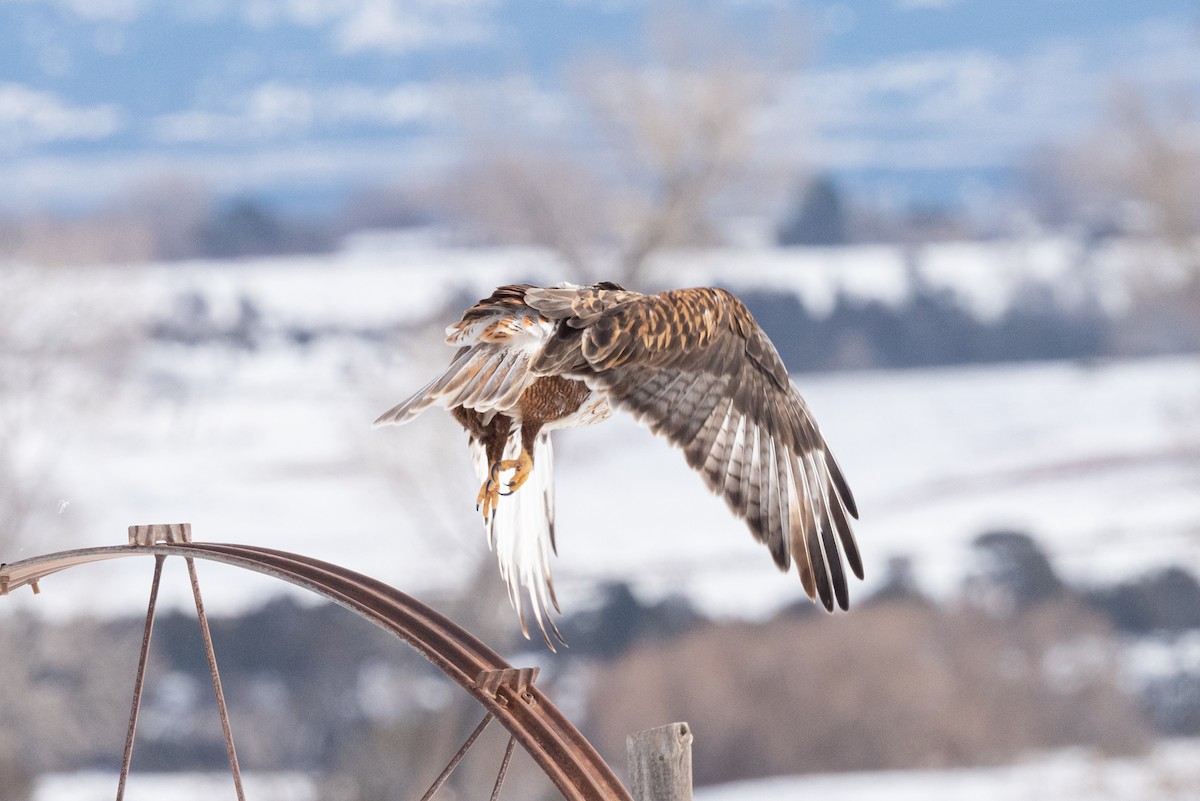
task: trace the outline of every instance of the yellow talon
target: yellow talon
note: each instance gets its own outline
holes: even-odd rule
[[[493,513],[498,503],[499,493],[498,489],[499,485],[493,478],[489,477],[482,485],[477,497],[477,511],[482,510],[483,517],[486,523]],[[493,476],[496,470],[493,470]]]
[[[522,486],[532,471],[533,462],[528,453],[523,450],[517,460],[505,460],[494,463],[491,468],[488,479],[483,482],[477,496],[476,510],[481,512],[486,523],[494,515],[500,496],[510,495]],[[498,474],[506,470],[515,470],[512,479],[506,485],[509,491],[505,492],[500,491],[501,482]]]
[[[498,463],[499,471],[513,469],[514,473],[511,480],[506,485],[509,492],[504,494],[511,494],[520,488],[528,478],[533,468],[533,459],[523,448],[518,460],[504,460]]]

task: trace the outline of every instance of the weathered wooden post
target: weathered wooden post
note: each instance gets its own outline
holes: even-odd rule
[[[679,722],[635,733],[627,737],[627,752],[630,789],[634,801],[692,801],[692,767],[691,748],[693,737],[687,722]]]

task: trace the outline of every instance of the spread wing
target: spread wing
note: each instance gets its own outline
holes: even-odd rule
[[[740,301],[722,289],[687,289],[646,296],[623,292],[597,292],[571,300],[568,290],[529,290],[525,300],[549,318],[569,318],[532,362],[534,372],[572,372],[606,393],[611,404],[626,410],[683,451],[688,463],[770,551],[777,565],[785,571],[794,560],[805,591],[831,611],[835,602],[845,610],[848,606],[847,579],[842,557],[859,579],[863,574],[861,558],[848,518],[858,516],[854,499],[807,406],[791,382],[773,345]]]

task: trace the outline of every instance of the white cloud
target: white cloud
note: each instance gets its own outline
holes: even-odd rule
[[[346,144],[299,143],[260,148],[173,153],[137,151],[116,154],[53,156],[0,160],[5,192],[0,197],[0,210],[32,209],[64,202],[89,204],[102,202],[166,176],[193,176],[218,195],[232,195],[257,192],[266,187],[302,188],[349,181],[385,183],[402,179],[421,180],[446,167],[453,155],[444,142],[434,138],[418,138],[412,140]]]
[[[970,167],[1007,164],[1026,147],[1080,128],[1093,116],[1104,83],[1078,47],[1065,45],[1051,45],[1012,60],[980,49],[918,53],[867,65],[818,71],[802,77],[779,114],[784,120],[774,125],[781,130],[798,116],[815,135],[817,155],[826,167]]]
[[[861,66],[816,71],[799,79],[776,127],[799,120],[812,131],[826,167],[957,167],[1012,164],[1027,148],[1047,142],[1072,140],[1101,123],[1113,81],[1128,81],[1157,97],[1188,96],[1200,89],[1200,63],[1192,31],[1162,20],[1152,20],[1129,28],[1085,38],[1049,40],[1016,57],[972,49],[920,52]]]
[[[290,24],[305,27],[320,27],[328,25],[352,14],[362,4],[364,0],[250,0],[242,6],[242,13],[245,20],[258,27],[270,27],[281,24]]]
[[[1124,30],[1116,37],[1106,51],[1124,66],[1121,77],[1125,80],[1134,81],[1153,89],[1173,91],[1183,88],[1194,89],[1200,78],[1200,48],[1196,48],[1196,26],[1178,24],[1166,19],[1149,21],[1131,30]]]
[[[166,8],[185,19],[233,16],[255,27],[264,28],[287,25],[327,30],[333,45],[343,54],[370,51],[379,51],[396,54],[429,49],[433,47],[487,41],[495,37],[494,11],[501,0],[191,0],[177,3],[160,0],[7,0],[18,3],[50,5],[91,23],[129,23],[155,6]]]
[[[160,141],[177,143],[242,142],[302,138],[315,132],[328,131],[335,132],[351,127],[394,128],[430,120],[438,114],[438,104],[432,88],[421,84],[404,84],[388,88],[378,88],[352,84],[324,87],[304,87],[270,81],[233,100],[224,110],[193,109],[159,116],[153,123],[153,136]]]
[[[967,52],[922,54],[860,67],[826,71],[813,76],[809,81],[809,92],[825,124],[911,122],[952,122],[963,115],[984,107],[1012,87],[1013,68],[1009,63],[989,53]],[[881,111],[896,114],[891,120],[881,120]]]
[[[396,127],[427,120],[440,113],[440,107],[432,87],[415,84],[410,84],[382,90],[358,86],[347,86],[323,91],[323,113],[328,121],[335,124],[364,123],[385,127]]]
[[[947,7],[958,4],[961,0],[896,0],[896,4],[901,8],[906,10],[923,9],[938,9]]]
[[[122,115],[118,108],[110,104],[87,106],[74,106],[52,93],[37,90],[15,83],[0,83],[0,149],[11,150],[52,142],[105,139],[120,130],[123,124]]]
[[[57,7],[85,20],[93,22],[110,22],[127,23],[141,15],[154,0],[16,0],[17,2],[40,3]]]
[[[248,24],[265,28],[284,24],[327,29],[336,48],[343,53],[378,51],[396,54],[423,50],[438,46],[486,41],[494,37],[492,14],[498,0],[250,0],[240,10]]]
[[[362,0],[352,14],[342,19],[336,27],[334,36],[339,49],[347,53],[370,50],[400,53],[425,49],[436,45],[461,44],[486,41],[494,36],[490,12],[493,4],[486,0]]]

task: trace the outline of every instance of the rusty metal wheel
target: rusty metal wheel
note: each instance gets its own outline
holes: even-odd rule
[[[537,668],[514,668],[478,639],[436,611],[384,583],[336,565],[287,552],[245,545],[190,542],[190,526],[184,525],[130,527],[130,545],[63,551],[0,565],[0,596],[27,585],[38,593],[40,579],[70,568],[118,558],[154,556],[155,562],[117,797],[122,800],[131,758],[163,564],[171,556],[186,561],[221,720],[230,767],[239,799],[244,799],[239,765],[194,561],[209,560],[264,574],[321,595],[404,641],[483,707],[482,719],[421,798],[426,801],[439,789],[489,724],[497,719],[510,735],[491,798],[498,797],[515,747],[519,744],[568,801],[629,801],[631,796],[587,740],[535,685]]]

